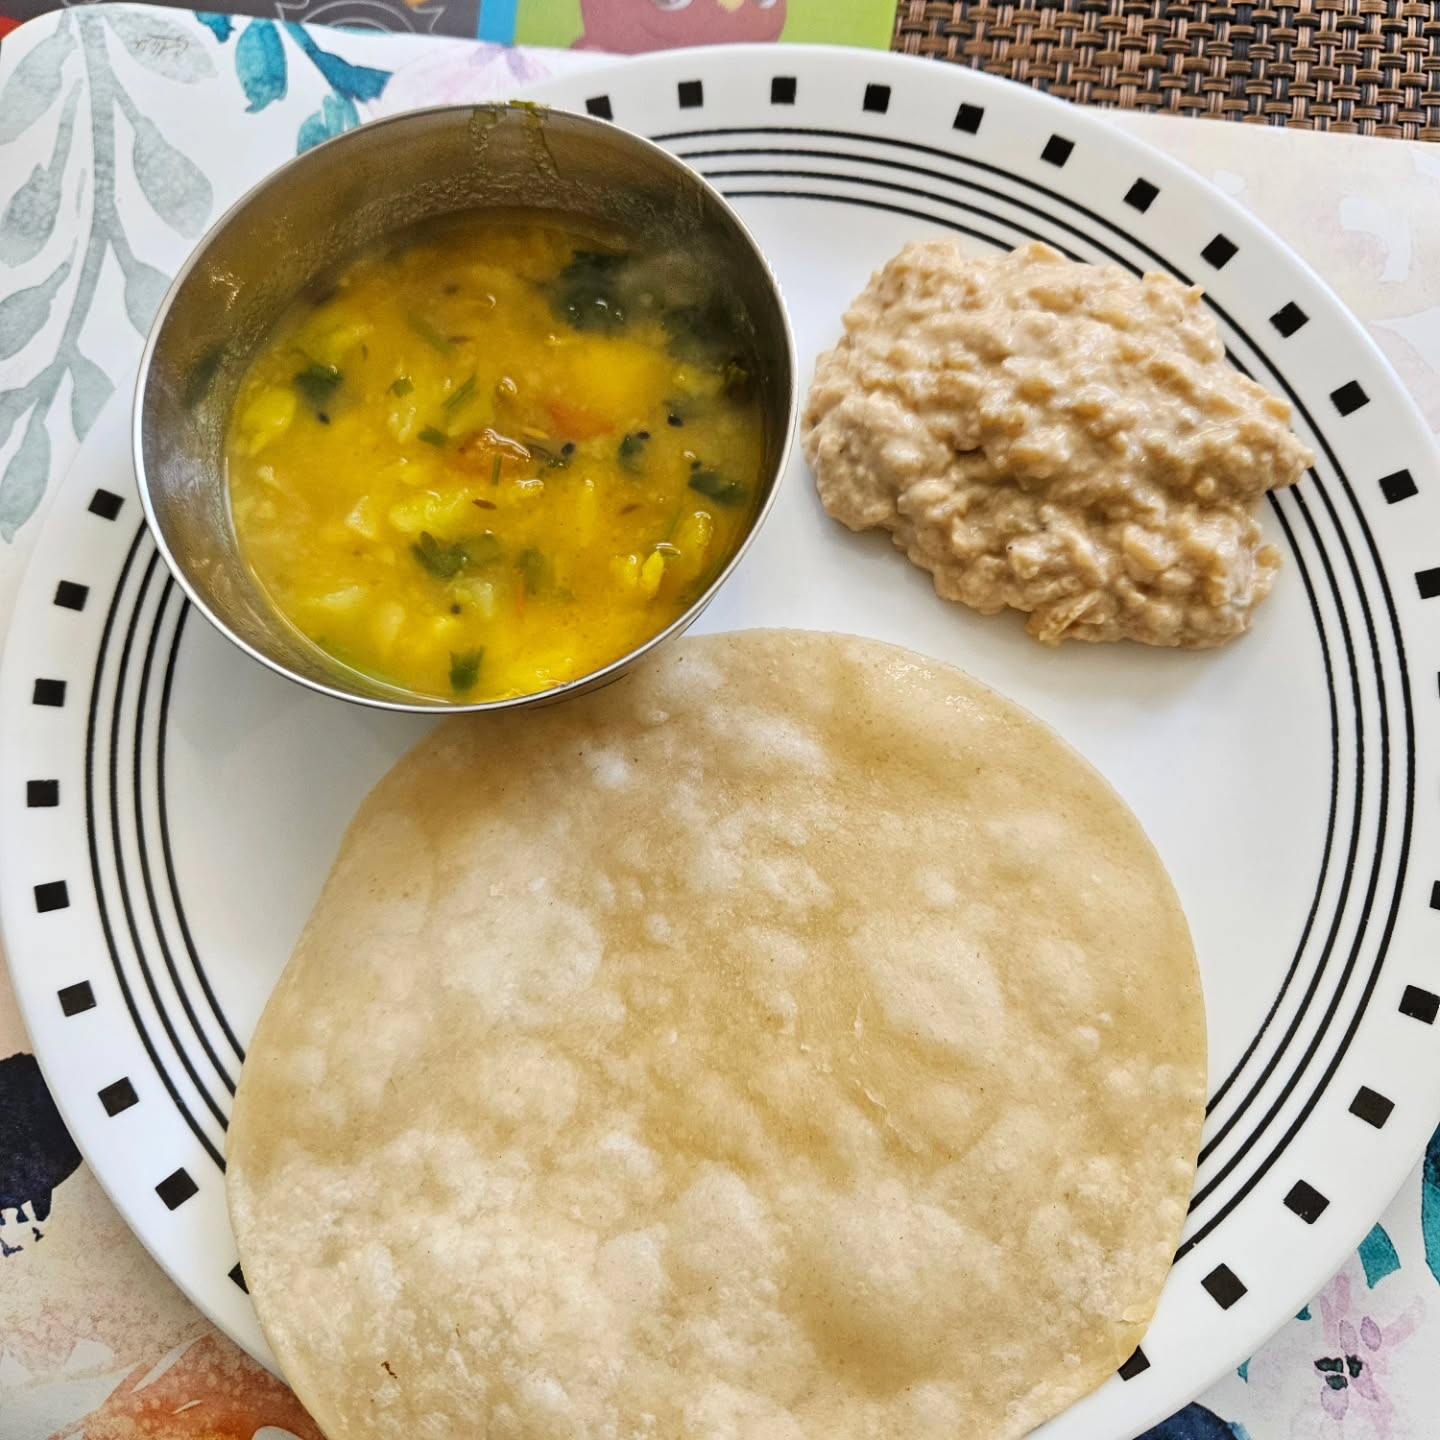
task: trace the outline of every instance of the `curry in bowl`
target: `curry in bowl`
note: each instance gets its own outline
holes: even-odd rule
[[[764,428],[743,313],[696,258],[553,214],[480,211],[434,220],[377,244],[291,304],[249,363],[232,408],[224,446],[232,513],[242,554],[270,602],[295,630],[341,665],[397,690],[442,700],[493,701],[559,687],[619,660],[678,620],[704,592],[741,543],[757,508],[765,462]]]

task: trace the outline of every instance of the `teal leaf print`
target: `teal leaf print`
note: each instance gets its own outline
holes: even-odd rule
[[[216,72],[207,50],[179,25],[157,16],[153,10],[140,14],[122,9],[100,11],[129,54],[137,63],[169,80],[188,84],[212,78]]]
[[[69,26],[62,21],[52,33],[19,61],[0,92],[0,143],[11,141],[48,110],[60,93],[63,64],[75,48],[75,41]]]
[[[288,21],[286,27],[293,39],[339,96],[355,101],[373,101],[382,94],[391,76],[390,72],[373,68],[353,65],[321,49],[303,27]]]
[[[1298,1321],[1311,1321],[1312,1315],[1308,1304],[1298,1312],[1294,1318]]]
[[[195,18],[213,33],[218,41],[223,44],[228,41],[234,30],[234,22],[229,15],[211,12],[194,11]]]
[[[6,444],[16,422],[25,411],[31,400],[28,388],[0,391],[0,449]]]
[[[302,153],[360,124],[359,112],[352,100],[334,95],[328,95],[323,98],[321,111],[307,118],[300,128],[297,141],[297,153]]]
[[[257,113],[287,94],[287,62],[278,32],[273,22],[266,20],[254,20],[245,29],[238,40],[235,55],[236,72],[248,101],[247,113]]]
[[[1373,1288],[1379,1281],[1400,1268],[1400,1262],[1392,1241],[1381,1225],[1376,1224],[1359,1246],[1358,1252],[1365,1274],[1368,1287]]]
[[[1440,1130],[1436,1130],[1428,1144],[1423,1162],[1421,1185],[1421,1222],[1427,1266],[1434,1277],[1440,1281]]]
[[[0,537],[10,542],[21,526],[33,514],[43,495],[50,466],[50,441],[45,422],[45,410],[38,404],[33,408],[20,446],[12,457],[0,481]]]
[[[69,92],[48,165],[35,167],[29,178],[13,195],[0,216],[0,261],[13,266],[21,265],[38,255],[54,230],[60,202],[65,167],[72,146],[79,89],[78,84]]]
[[[133,163],[135,175],[144,196],[154,210],[174,231],[187,238],[199,237],[212,209],[213,191],[209,180],[195,164],[166,141],[152,121],[127,107],[134,131]]]
[[[19,353],[38,334],[48,319],[55,294],[70,272],[72,263],[67,259],[46,280],[35,286],[16,292],[0,302],[0,361]]]
[[[115,387],[103,370],[87,357],[77,354],[71,364],[72,391],[71,398],[72,422],[77,438],[84,439]]]
[[[166,276],[154,268],[130,257],[129,262],[123,266],[125,275],[124,302],[127,315],[133,327],[142,335],[147,334],[170,283]]]

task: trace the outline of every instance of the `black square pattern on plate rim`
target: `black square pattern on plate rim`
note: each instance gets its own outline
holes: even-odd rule
[[[891,86],[884,84],[870,83],[866,85],[863,100],[863,110],[871,113],[884,114],[888,112],[891,95]]]
[[[1430,899],[1430,908],[1440,911],[1440,880],[1437,880],[1432,883],[1432,887]]]
[[[1432,599],[1440,597],[1440,566],[1415,573],[1420,599]]]
[[[1289,301],[1270,317],[1270,322],[1283,338],[1289,338],[1308,322],[1309,317],[1295,302]]]
[[[1128,1381],[1140,1375],[1150,1367],[1150,1363],[1142,1348],[1137,1346],[1130,1356],[1119,1368],[1117,1372],[1122,1381]]]
[[[1330,1200],[1302,1178],[1296,1181],[1284,1198],[1284,1205],[1308,1225],[1315,1223],[1328,1206]]]
[[[34,682],[32,697],[32,704],[39,706],[60,707],[65,704],[66,681],[47,678],[37,678]]]
[[[1201,1281],[1202,1286],[1222,1309],[1228,1310],[1247,1293],[1247,1288],[1227,1265],[1222,1263],[1210,1271]]]
[[[958,108],[952,128],[963,133],[974,134],[978,133],[984,116],[984,107],[968,102],[963,102]]]
[[[245,1280],[241,1265],[237,1262],[227,1273],[229,1279],[243,1292],[248,1294],[248,1286]]]
[[[677,101],[680,108],[703,108],[704,100],[703,81],[696,79],[678,82],[677,87]]]
[[[1215,269],[1222,269],[1238,252],[1238,246],[1222,233],[1214,236],[1201,251],[1202,258]]]
[[[90,513],[94,514],[107,521],[112,521],[117,518],[124,504],[124,498],[103,488],[98,488],[93,494],[87,507]]]
[[[1433,1025],[1440,1012],[1440,996],[1411,983],[1405,987],[1399,1006],[1400,1013],[1427,1025]]]
[[[68,908],[70,903],[67,882],[62,879],[36,884],[33,888],[35,905],[38,913],[47,913]]]
[[[1369,397],[1357,380],[1351,380],[1331,392],[1330,398],[1341,417],[1347,417],[1369,403]]]
[[[1074,150],[1074,142],[1057,134],[1051,134],[1041,152],[1041,160],[1057,167],[1064,167]]]
[[[798,85],[796,76],[773,76],[771,82],[770,98],[772,104],[785,105],[792,105],[796,103]]]
[[[178,1168],[154,1186],[156,1193],[169,1210],[173,1211],[197,1194],[199,1187],[183,1166]]]
[[[585,102],[585,107],[588,114],[597,118],[608,120],[613,120],[613,109],[608,93],[590,97]]]
[[[128,1076],[120,1079],[102,1088],[98,1093],[98,1097],[107,1115],[112,1118],[138,1104],[138,1097]]]
[[[1159,187],[1140,177],[1131,186],[1124,198],[1126,204],[1143,213],[1148,210],[1160,193]]]
[[[1357,1091],[1349,1106],[1349,1112],[1377,1129],[1383,1128],[1394,1108],[1394,1101],[1367,1086],[1361,1085]]]
[[[84,609],[88,598],[89,590],[88,586],[67,580],[62,580],[57,585],[53,602],[56,607],[73,610],[78,612]]]
[[[1393,504],[1412,497],[1418,493],[1418,488],[1409,469],[1402,469],[1380,477],[1379,486],[1382,494],[1387,503]]]
[[[59,780],[54,779],[39,779],[26,781],[26,808],[56,808],[60,802]]]
[[[69,1018],[95,1008],[97,1004],[89,981],[81,981],[64,987],[57,991],[57,996],[63,1016]]]

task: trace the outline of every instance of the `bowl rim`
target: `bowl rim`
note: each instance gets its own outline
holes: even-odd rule
[[[140,355],[131,404],[131,457],[140,503],[148,532],[170,574],[197,612],[232,645],[277,675],[320,695],[387,712],[439,715],[494,712],[555,703],[605,685],[696,621],[745,557],[776,501],[793,452],[799,405],[798,361],[793,325],[778,276],[748,225],[717,187],[655,141],[606,119],[526,100],[499,100],[430,106],[375,118],[294,156],[269,171],[237,198],[201,235],[169,285],[149,329]],[[172,552],[154,509],[144,459],[144,400],[155,350],[179,293],[216,238],[260,195],[323,150],[352,143],[376,131],[438,116],[474,115],[477,111],[515,111],[531,114],[557,114],[586,128],[607,130],[650,154],[666,167],[683,171],[707,191],[747,245],[774,293],[791,379],[776,459],[767,492],[733,553],[700,596],[677,618],[643,643],[602,667],[552,688],[488,701],[462,702],[423,698],[398,689],[394,698],[346,689],[299,673],[253,646],[218,616]]]

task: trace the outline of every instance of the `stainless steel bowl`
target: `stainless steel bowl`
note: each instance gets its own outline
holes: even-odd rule
[[[606,122],[525,104],[437,108],[368,124],[289,162],[245,196],[209,231],[167,294],[143,354],[133,421],[134,457],[142,505],[162,557],[192,602],[221,633],[268,667],[322,693],[386,709],[477,711],[548,702],[601,685],[693,622],[734,568],[769,510],[790,449],[796,403],[794,342],[775,280],[754,239],[718,192],[667,152]],[[534,695],[470,704],[426,699],[350,672],[307,641],[276,613],[240,555],[230,510],[222,447],[230,408],[243,373],[273,324],[295,296],[378,237],[426,219],[460,211],[519,207],[594,220],[707,258],[748,316],[765,428],[763,488],[748,531],[730,562],[684,615],[632,653],[586,677]]]

